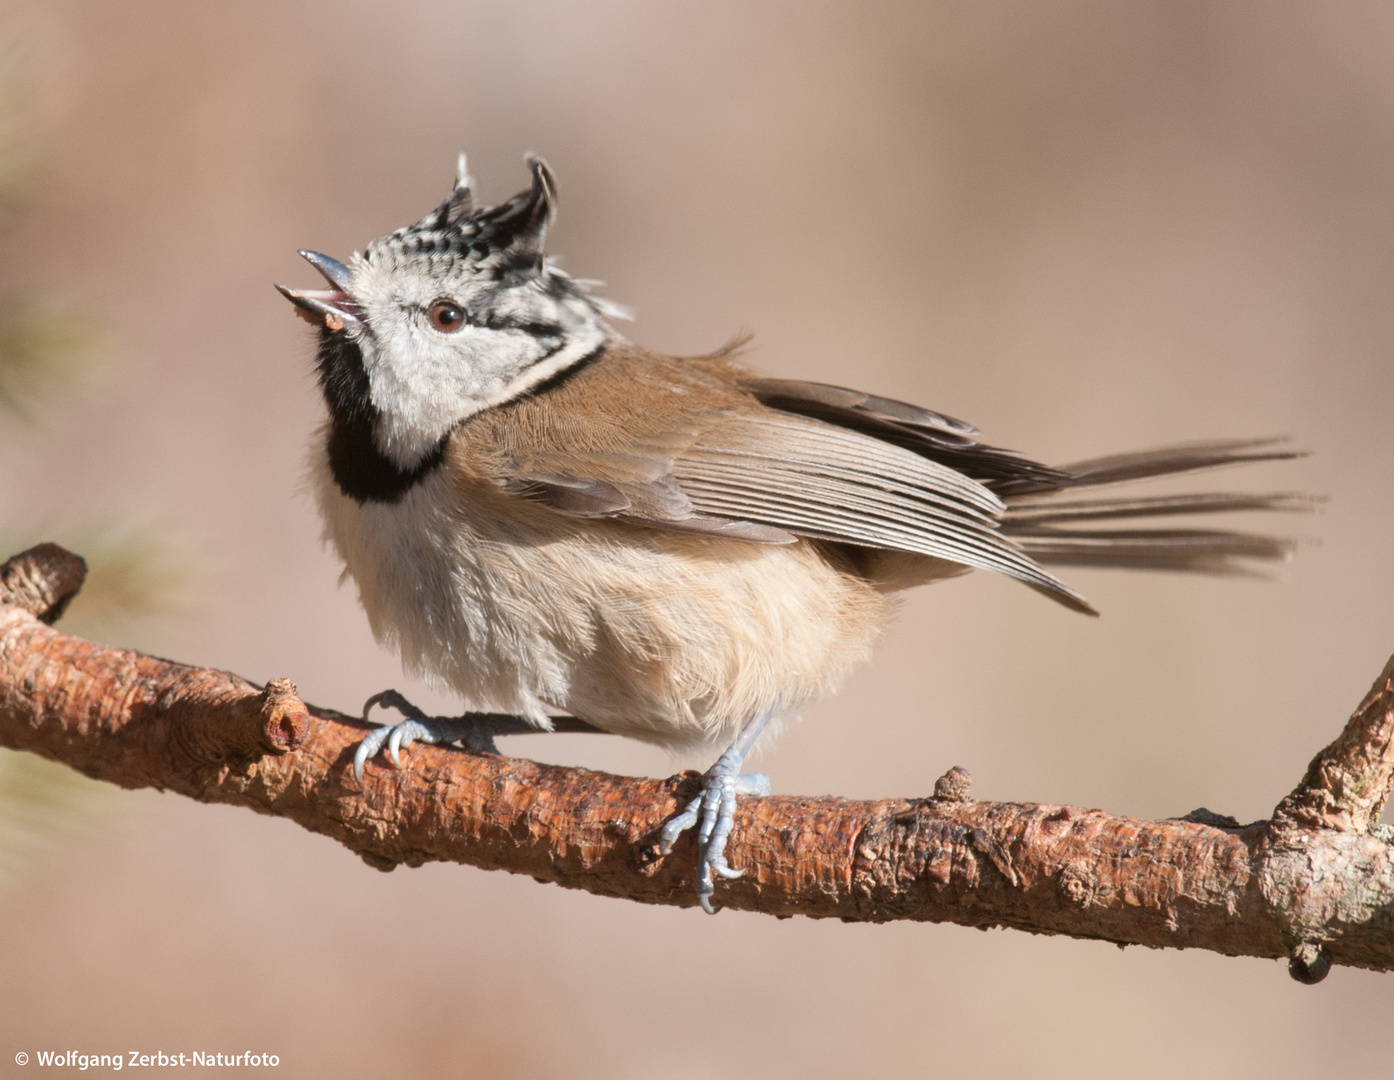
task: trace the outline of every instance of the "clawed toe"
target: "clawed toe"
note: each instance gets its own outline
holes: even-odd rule
[[[387,741],[388,754],[395,768],[401,769],[400,750],[409,747],[416,741],[435,742],[439,740],[432,737],[432,731],[420,720],[410,719],[392,726]]]
[[[700,809],[703,803],[704,796],[700,795],[689,803],[683,811],[665,823],[660,833],[660,854],[665,856],[671,854],[673,844],[684,831],[693,827],[698,823]]]
[[[475,717],[446,718],[430,717],[395,690],[387,690],[374,695],[364,704],[363,717],[365,722],[375,705],[395,709],[407,718],[402,721],[377,727],[364,736],[354,753],[354,775],[361,784],[367,761],[374,757],[385,745],[390,759],[396,768],[401,769],[400,751],[417,742],[440,744],[462,743],[471,749],[498,754],[487,720]]]
[[[373,708],[378,706],[395,709],[405,717],[409,719],[422,719],[427,718],[427,714],[394,689],[389,689],[372,695],[365,703],[361,714],[364,721],[368,723],[370,714]]]
[[[391,734],[392,726],[379,727],[365,735],[356,748],[354,756],[354,774],[357,781],[361,784],[363,779],[365,765],[368,760],[376,755]]]

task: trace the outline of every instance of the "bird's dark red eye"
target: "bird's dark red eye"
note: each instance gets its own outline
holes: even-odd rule
[[[427,312],[433,327],[442,332],[449,333],[456,331],[464,325],[465,320],[463,312],[459,305],[452,301],[441,300],[434,303]]]

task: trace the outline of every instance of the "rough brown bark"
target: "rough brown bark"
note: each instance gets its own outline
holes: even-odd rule
[[[1279,804],[1272,820],[1245,825],[1200,810],[1178,820],[1142,821],[1075,807],[971,800],[967,772],[951,769],[925,799],[864,801],[788,796],[742,799],[728,853],[746,876],[718,888],[723,906],[774,914],[876,921],[906,919],[1013,928],[1157,947],[1203,948],[1231,955],[1287,957],[1293,977],[1315,983],[1334,963],[1388,971],[1394,962],[1394,837],[1378,823],[1394,774],[1394,664],[1393,659],[1338,739],[1315,758],[1299,787]],[[200,669],[91,643],[45,626],[81,583],[81,561],[53,545],[43,544],[0,568],[0,744],[41,754],[123,787],[151,786],[286,817],[340,841],[378,869],[442,859],[519,873],[598,894],[679,906],[694,905],[691,833],[666,859],[657,853],[657,829],[698,790],[695,772],[660,780],[628,778],[457,749],[415,745],[404,770],[371,763],[361,788],[352,777],[352,752],[364,729],[356,718],[303,704],[288,679],[258,687],[228,672]]]

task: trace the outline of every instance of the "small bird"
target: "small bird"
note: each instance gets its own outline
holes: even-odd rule
[[[1076,489],[1294,454],[1268,440],[1212,442],[1110,457],[1054,469],[982,442],[975,427],[940,413],[839,386],[758,376],[739,364],[740,342],[702,357],[673,358],[633,345],[611,327],[625,312],[549,261],[542,247],[557,204],[554,174],[530,154],[531,186],[501,205],[475,208],[463,153],[451,195],[421,221],[374,241],[345,263],[311,251],[300,252],[329,282],[329,290],[278,289],[319,327],[318,376],[329,418],[313,439],[311,480],[328,539],[355,583],[376,639],[400,652],[405,668],[515,721],[489,714],[430,719],[391,690],[368,701],[397,707],[408,719],[374,729],[357,748],[356,773],[385,745],[393,761],[413,741],[456,743],[494,752],[499,731],[579,725],[674,748],[724,748],[697,798],[661,830],[664,854],[685,829],[698,827],[697,898],[710,913],[716,878],[739,877],[724,855],[738,794],[768,795],[768,778],[740,770],[760,734],[835,688],[869,652],[903,590],[982,567],[1013,577],[1076,612],[1095,613],[1082,596],[1043,568],[1053,564],[1227,573],[1290,553],[1289,540],[1201,528],[1119,528],[1119,522],[1184,514],[1301,508],[1293,494],[1072,498]]]

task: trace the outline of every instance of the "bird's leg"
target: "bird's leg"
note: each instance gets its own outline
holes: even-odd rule
[[[746,755],[771,718],[772,709],[747,722],[732,745],[724,752],[706,776],[702,792],[680,813],[665,824],[660,835],[660,852],[666,856],[683,831],[697,825],[698,857],[696,891],[703,909],[709,914],[715,914],[710,901],[715,889],[713,873],[730,880],[741,877],[745,871],[731,868],[724,855],[726,843],[734,825],[735,799],[737,795],[768,796],[771,792],[769,777],[762,773],[741,774],[740,769]]]
[[[498,750],[493,738],[499,728],[491,714],[469,714],[459,717],[430,717],[395,690],[387,690],[371,696],[364,705],[363,718],[366,723],[373,707],[379,705],[399,711],[406,719],[394,724],[380,725],[366,735],[356,749],[354,759],[354,776],[362,783],[364,765],[386,744],[393,765],[401,769],[400,750],[417,741],[436,744],[462,743],[473,750],[497,754]]]

